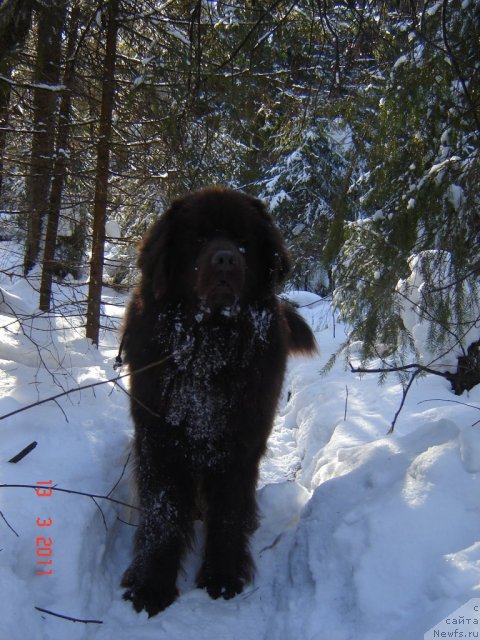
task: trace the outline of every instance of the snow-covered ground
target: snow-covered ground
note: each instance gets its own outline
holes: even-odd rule
[[[121,521],[129,515],[120,504],[76,494],[0,486],[0,640],[212,640],[420,640],[428,629],[480,591],[480,387],[457,399],[444,379],[430,376],[415,380],[392,435],[386,435],[402,395],[401,385],[393,377],[380,387],[376,375],[360,377],[346,370],[341,358],[327,376],[320,376],[320,369],[345,338],[345,328],[334,318],[328,302],[317,301],[301,310],[315,331],[322,352],[316,359],[291,359],[267,458],[263,462],[258,497],[263,520],[251,543],[257,567],[256,581],[232,601],[214,600],[193,585],[201,546],[201,525],[195,547],[185,561],[185,571],[179,582],[181,596],[170,608],[150,620],[123,601],[119,580],[130,559],[133,527]],[[133,436],[126,395],[117,384],[110,383],[70,394],[0,420],[0,484],[51,486],[129,501],[127,474],[122,475]],[[36,315],[37,292],[21,279],[0,276],[0,417],[67,389],[114,378],[112,366],[119,336],[113,331],[104,332],[99,352],[88,346],[76,316],[49,319]],[[124,300],[108,290],[106,311],[114,327],[122,316]],[[34,440],[36,448],[16,464],[7,461]],[[87,621],[75,622],[44,613],[37,608]],[[298,293],[296,301],[306,304],[313,298]],[[13,312],[23,319],[21,329]]]

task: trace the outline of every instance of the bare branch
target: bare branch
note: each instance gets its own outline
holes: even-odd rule
[[[474,405],[456,400],[450,399],[437,398],[434,398],[430,399],[426,399],[418,402],[418,404],[421,404],[429,402],[446,402],[458,404],[471,408],[478,410],[480,410],[480,406]]]
[[[125,462],[120,476],[112,488],[107,495],[107,497],[110,497],[122,479],[124,475],[126,469],[130,460],[131,455],[130,451]]]
[[[418,368],[411,376],[408,384],[404,387],[402,395],[402,399],[399,407],[393,419],[389,430],[387,433],[389,434],[393,433],[397,420],[400,414],[406,400],[406,398],[415,378],[420,372]]]
[[[138,506],[132,505],[122,501],[109,497],[109,495],[102,495],[57,487],[55,486],[49,488],[53,491],[88,497],[95,501],[95,499],[106,500],[115,504],[129,508],[132,508],[138,511],[143,511]],[[0,489],[5,488],[29,488],[37,490],[39,485],[23,484],[0,484]]]
[[[406,371],[413,369],[417,370],[416,373],[423,372],[428,373],[450,379],[453,374],[446,372],[441,372],[419,364],[417,363],[389,367],[373,368],[354,367],[349,361],[349,365],[352,373],[388,373]]]
[[[101,507],[98,503],[96,499],[92,496],[92,499],[96,506],[100,512],[103,522],[104,526],[106,531],[108,531],[108,526],[106,520],[105,515]]]
[[[93,389],[99,386],[111,383],[117,384],[118,380],[148,370],[165,362],[176,354],[176,352],[160,360],[152,363],[134,371],[105,380],[93,383],[78,386],[74,388],[37,401],[0,416],[0,420],[2,420],[48,402],[55,401],[59,398],[69,395],[73,393],[88,389]]]
[[[86,624],[103,624],[103,621],[97,620],[81,619],[72,617],[62,614],[57,613],[46,609],[35,606],[35,609],[43,613],[73,622],[78,622]]]
[[[15,530],[10,524],[7,520],[3,513],[3,512],[0,511],[0,516],[11,531],[18,537],[20,537],[18,533]]]
[[[405,365],[374,368],[355,367],[349,362],[351,372],[356,373],[375,373],[386,374],[394,372],[405,372],[413,370],[407,385],[404,387],[401,404],[395,415],[388,433],[392,433],[394,429],[397,419],[403,407],[409,390],[416,376],[422,373],[428,373],[446,378],[450,383],[452,389],[456,395],[461,395],[465,390],[469,390],[480,382],[480,373],[479,368],[480,356],[480,340],[471,344],[468,349],[468,355],[457,357],[458,364],[456,373],[446,372],[441,372],[416,363]],[[474,408],[480,408],[461,402],[457,403]],[[448,402],[457,402],[453,400],[444,400]]]

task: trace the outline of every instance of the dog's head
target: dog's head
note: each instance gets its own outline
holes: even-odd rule
[[[288,274],[290,266],[289,256],[283,240],[271,217],[261,201],[242,192],[221,188],[210,188],[195,192],[175,201],[153,226],[147,234],[142,245],[138,262],[142,272],[142,293],[158,300],[167,299],[173,302],[182,302],[193,308],[203,307],[215,311],[229,311],[249,301],[257,301],[272,295]]]
[[[206,241],[199,251],[195,265],[195,275],[193,279],[193,290],[204,307],[214,310],[221,309],[228,310],[236,308],[242,296],[245,287],[246,265],[245,248],[224,237],[218,237]]]

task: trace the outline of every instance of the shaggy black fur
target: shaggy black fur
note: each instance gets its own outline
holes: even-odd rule
[[[311,330],[294,309],[277,299],[275,290],[289,272],[289,257],[283,241],[263,203],[243,193],[221,188],[211,188],[192,193],[174,202],[146,234],[139,257],[142,279],[128,307],[124,336],[124,350],[131,372],[131,411],[135,426],[136,476],[143,517],[136,535],[134,560],[123,576],[124,598],[132,601],[136,611],[146,610],[151,617],[166,607],[177,597],[176,579],[183,554],[190,541],[198,505],[202,505],[207,534],[203,563],[196,582],[214,598],[235,596],[252,577],[253,564],[249,549],[249,537],[257,526],[256,487],[259,462],[266,449],[289,352],[313,353],[317,348]],[[159,363],[143,371],[151,363]]]

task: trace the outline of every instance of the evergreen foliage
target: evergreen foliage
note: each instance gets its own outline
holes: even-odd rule
[[[107,219],[120,225],[122,238],[109,239],[108,256],[125,263],[106,275],[117,285],[130,284],[134,278],[132,254],[135,243],[172,197],[206,184],[222,183],[264,196],[287,239],[294,259],[291,285],[334,295],[335,304],[352,325],[351,340],[362,340],[364,358],[380,353],[405,353],[416,344],[404,312],[418,293],[412,283],[412,264],[423,273],[422,297],[416,303],[418,314],[428,320],[432,355],[468,339],[478,320],[479,221],[480,49],[480,5],[475,0],[363,1],[271,3],[228,1],[167,2],[119,0],[108,190]],[[34,99],[39,90],[49,94],[55,140],[48,144],[65,157],[56,259],[71,266],[76,277],[88,278],[105,51],[108,3],[76,0],[51,4],[66,12],[58,83],[48,91],[35,76],[48,3],[7,1],[0,16],[0,30],[10,28],[14,6],[22,7],[21,27],[0,62],[0,181],[1,236],[12,236],[12,225],[24,240],[31,221],[30,184],[39,160],[34,143],[42,121]],[[71,99],[67,122],[58,120],[64,93]],[[78,32],[74,55],[67,54],[67,44],[77,24]],[[46,167],[58,166],[54,157],[43,159]],[[61,230],[74,228],[78,243]],[[50,185],[54,176],[47,176],[38,188]],[[58,146],[67,127],[66,143]]]
[[[345,180],[347,152],[336,150],[335,134],[340,133],[342,139],[348,138],[348,131],[342,131],[336,122],[329,122],[325,119],[314,123],[311,129],[297,132],[298,147],[283,152],[270,172],[261,195],[269,204],[290,245],[294,249],[293,256],[292,284],[298,288],[311,289],[327,294],[330,287],[329,271],[332,267],[325,252],[324,241],[337,215],[344,217],[343,208],[346,204],[337,197]]]
[[[429,320],[429,342],[436,357],[449,347],[468,348],[465,338],[479,322],[478,302],[479,296],[478,278],[480,238],[478,181],[479,161],[478,93],[480,66],[479,48],[480,28],[478,3],[466,2],[461,3],[438,2],[424,9],[419,26],[398,19],[395,36],[396,59],[390,69],[383,73],[381,97],[364,172],[357,182],[360,222],[348,227],[345,243],[338,256],[336,300],[341,313],[353,321],[353,336],[363,340],[363,358],[374,355],[380,342],[394,347],[411,337],[402,319],[404,305],[415,305],[419,316]],[[412,256],[423,256],[418,265],[424,279],[421,300],[413,302],[409,289],[399,293],[398,281],[410,277]]]

